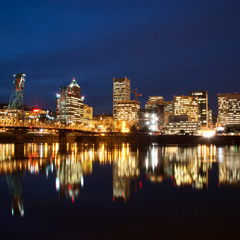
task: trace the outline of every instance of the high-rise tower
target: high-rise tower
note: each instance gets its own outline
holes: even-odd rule
[[[240,124],[240,94],[234,93],[230,93],[226,94],[218,94],[218,125],[221,126],[236,124]]]
[[[81,89],[74,77],[71,83],[68,87],[61,87],[61,92],[59,96],[58,94],[57,105],[57,118],[60,122],[65,124],[78,123],[82,120],[83,116],[83,97],[81,97]]]
[[[130,80],[126,77],[122,78],[113,78],[113,116],[114,120],[117,120],[117,102],[120,101],[126,101],[130,100]]]
[[[198,118],[201,125],[202,126],[207,127],[208,125],[208,94],[206,90],[202,91],[189,91],[189,96],[198,97]]]

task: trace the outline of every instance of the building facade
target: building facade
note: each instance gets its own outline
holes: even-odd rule
[[[234,93],[229,93],[225,94],[218,94],[218,125],[221,126],[236,124],[240,124],[240,94]]]
[[[83,103],[84,99],[81,95],[81,89],[74,77],[71,83],[68,87],[62,87],[60,88],[61,92],[57,96],[57,120],[65,124],[78,123],[82,121],[83,117]]]
[[[113,116],[114,120],[117,120],[117,102],[120,101],[126,101],[130,100],[130,80],[126,77],[122,78],[113,78]]]
[[[165,134],[170,135],[197,135],[199,130],[200,130],[200,123],[198,122],[189,121],[190,119],[191,118],[187,115],[175,115],[170,117],[170,120],[168,124],[165,129]]]
[[[92,120],[93,118],[93,107],[88,106],[88,104],[83,104],[83,119],[88,120]]]
[[[202,90],[204,91],[189,91],[189,96],[196,97],[198,97],[198,119],[201,125],[201,126],[206,127],[208,126],[209,119],[208,118],[209,109],[208,108],[208,94],[206,90]]]
[[[187,115],[190,117],[189,121],[196,122],[200,121],[199,120],[198,113],[198,97],[188,96],[174,96],[174,115]]]
[[[139,101],[131,100],[126,100],[124,101],[117,101],[117,110],[116,108],[117,114],[117,120],[120,121],[125,121],[129,123],[131,125],[137,124],[138,118],[138,112],[140,108],[140,103]]]

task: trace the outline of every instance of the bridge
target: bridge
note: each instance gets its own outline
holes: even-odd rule
[[[49,123],[44,123],[32,118],[26,117],[24,111],[24,95],[25,73],[19,73],[14,75],[15,79],[13,82],[14,91],[12,92],[8,106],[4,116],[0,117],[0,132],[10,132],[14,134],[14,144],[20,144],[24,143],[25,135],[28,133],[46,133],[53,132],[58,135],[59,139],[59,143],[63,145],[67,142],[67,136],[71,133],[78,135],[94,135],[98,132],[84,130],[83,124],[74,124],[68,125],[64,124],[64,121],[53,122]]]

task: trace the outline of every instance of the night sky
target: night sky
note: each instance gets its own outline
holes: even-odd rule
[[[188,95],[188,90],[208,90],[210,108],[217,112],[217,93],[240,92],[240,0],[234,0],[148,0],[144,1],[138,0],[113,0],[109,1],[99,0],[20,0],[2,0],[0,6],[0,67],[1,77],[0,102],[8,103],[12,90],[13,74],[23,71],[26,75],[25,90],[25,104],[56,110],[56,94],[61,86],[68,86],[74,76],[80,86],[85,97],[85,102],[94,108],[94,114],[105,113],[112,113],[113,77],[128,77],[131,81],[131,89],[137,88],[143,95],[140,99],[143,108],[149,95],[162,95],[167,100],[173,100],[173,95]]]

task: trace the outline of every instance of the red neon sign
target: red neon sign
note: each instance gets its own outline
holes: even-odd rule
[[[39,113],[40,111],[40,109],[36,108],[34,109],[33,110],[34,113]]]

